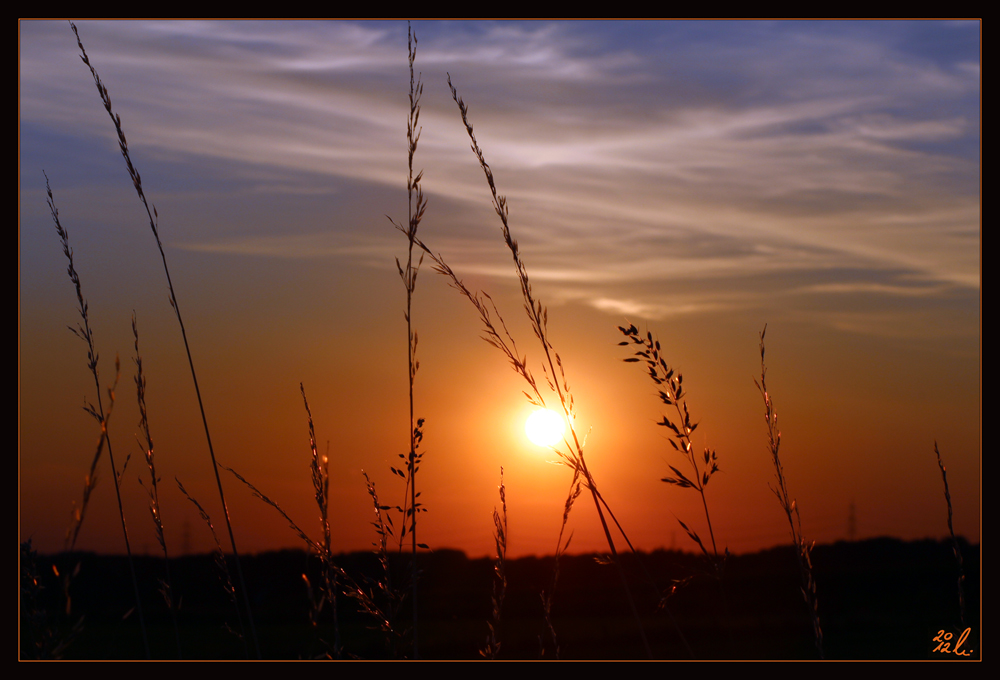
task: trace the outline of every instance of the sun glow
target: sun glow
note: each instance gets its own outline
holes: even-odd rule
[[[539,408],[531,413],[525,423],[525,431],[528,438],[536,445],[546,447],[552,446],[559,442],[563,437],[566,425],[563,416],[549,409]]]

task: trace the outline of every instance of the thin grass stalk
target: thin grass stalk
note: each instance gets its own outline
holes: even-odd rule
[[[559,566],[561,555],[567,550],[572,538],[572,533],[567,539],[564,545],[562,538],[568,523],[569,515],[574,504],[581,492],[580,475],[578,471],[574,469],[569,491],[564,506],[564,511],[557,541],[557,545],[554,557],[553,580],[552,587],[548,595],[542,590],[541,597],[544,618],[547,630],[552,642],[555,657],[558,661],[560,651],[558,640],[552,617],[552,611],[554,596],[558,583],[560,570]],[[541,649],[541,654],[544,658],[545,647],[540,635]]]
[[[208,527],[214,540],[216,548],[213,552],[215,567],[223,589],[237,614],[237,620],[240,628],[240,632],[233,631],[227,622],[224,627],[242,642],[246,658],[250,659],[250,653],[242,620],[239,616],[239,605],[231,575],[220,540],[209,515],[202,505],[188,493],[179,479],[175,476],[175,481],[184,496],[195,505],[202,519]]]
[[[546,402],[533,375],[528,367],[526,355],[521,354],[491,296],[483,291],[474,292],[469,289],[439,253],[435,253],[418,238],[415,242],[433,262],[435,271],[449,279],[449,285],[469,300],[477,311],[485,329],[482,339],[505,354],[511,366],[529,384],[530,392],[523,392],[529,403],[542,408],[546,408]],[[658,599],[661,595],[652,578],[620,523],[596,486],[588,486],[610,517],[645,573]],[[693,659],[694,654],[671,612],[666,610],[679,637]],[[581,474],[572,457],[557,449],[553,449],[576,474]],[[543,594],[543,605],[550,607],[552,595]],[[561,542],[562,530],[557,545],[556,566],[558,572],[558,558]],[[481,159],[481,164],[485,162],[475,143],[472,148]],[[572,490],[578,479],[574,476],[570,496],[574,498]],[[487,164],[486,169],[488,179],[493,178]],[[564,515],[563,529],[569,516]],[[567,499],[570,508],[573,504]],[[555,630],[551,630],[554,639]],[[572,405],[572,394],[569,399]],[[553,381],[549,380],[550,388]]]
[[[523,392],[527,400],[534,405],[545,408],[545,400],[527,364],[526,356],[519,353],[514,339],[510,333],[492,298],[486,292],[472,292],[444,260],[442,256],[432,251],[417,238],[417,245],[434,261],[434,270],[450,279],[449,285],[467,298],[477,311],[484,328],[482,339],[505,354],[512,367],[529,385],[531,392]],[[581,490],[579,482],[581,473],[576,466],[568,465],[574,472],[566,501],[555,554],[553,585],[548,594],[541,592],[541,599],[546,626],[557,660],[559,656],[558,640],[551,614],[554,595],[558,582],[560,556],[568,546],[571,535],[564,546],[562,539],[567,525],[570,511]],[[544,636],[540,636],[541,655],[545,654]],[[559,456],[566,459],[564,452],[555,450]]]
[[[76,36],[81,55],[81,59],[90,71],[105,108],[111,118],[116,130],[121,152],[139,199],[145,209],[161,258],[168,286],[170,303],[175,312],[180,327],[198,402],[211,460],[237,570],[254,646],[258,658],[260,658],[260,650],[238,550],[236,544],[230,516],[224,493],[201,394],[185,327],[173,286],[163,246],[158,231],[158,215],[155,208],[147,200],[144,194],[140,175],[131,161],[126,138],[121,125],[120,116],[114,113],[108,91],[88,57],[76,26],[70,21],[70,26]]]
[[[134,337],[136,373],[135,380],[140,417],[139,426],[144,441],[140,442],[150,474],[149,507],[156,537],[164,556],[165,580],[160,581],[160,591],[164,598],[171,616],[179,660],[183,658],[175,602],[174,604],[172,581],[170,574],[170,562],[164,532],[158,493],[158,484],[160,480],[157,475],[155,467],[154,447],[150,431],[145,397],[146,383],[141,355],[139,351],[139,338],[135,313],[133,310],[132,327]]]
[[[319,556],[323,573],[323,586],[318,603],[311,596],[312,587],[305,573],[303,578],[310,593],[310,601],[313,607],[312,620],[316,621],[324,602],[330,602],[334,619],[334,643],[332,656],[339,659],[342,655],[337,602],[339,591],[357,602],[363,611],[376,620],[379,629],[387,635],[387,644],[398,652],[402,638],[393,625],[402,601],[391,588],[387,545],[392,534],[391,517],[388,526],[384,523],[382,512],[391,508],[380,504],[373,484],[367,474],[363,473],[368,484],[368,490],[374,502],[378,522],[374,523],[379,536],[378,553],[385,576],[385,581],[377,583],[376,588],[386,595],[387,605],[383,607],[377,603],[373,593],[362,587],[340,567],[334,563],[329,518],[329,455],[320,456],[317,449],[314,423],[303,385],[299,383],[307,416],[312,457],[310,465],[315,496],[320,511],[322,542],[312,539],[283,509],[278,503],[268,497],[253,484],[231,468],[223,467],[250,489],[253,495],[276,510],[288,522],[289,526],[305,543],[309,551]]]
[[[403,646],[403,636],[394,624],[405,596],[393,588],[388,546],[393,539],[393,528],[391,515],[382,513],[391,510],[390,506],[381,504],[374,483],[365,471],[361,471],[365,478],[368,492],[373,502],[376,519],[372,522],[379,540],[373,544],[382,572],[382,579],[366,578],[369,588],[367,592],[359,588],[352,590],[344,590],[346,594],[358,600],[362,607],[377,621],[379,630],[385,635],[386,649],[389,657],[400,658]],[[384,605],[377,603],[375,595],[380,592]]]
[[[796,501],[790,497],[779,455],[781,434],[777,424],[777,417],[771,397],[766,386],[765,344],[766,324],[760,335],[761,377],[759,383],[755,378],[755,383],[763,398],[765,406],[765,419],[768,430],[768,446],[776,472],[777,488],[772,489],[787,517],[799,565],[802,594],[811,618],[815,641],[820,658],[824,658],[823,645],[823,635],[818,610],[818,603],[811,559],[811,552],[814,544],[806,541],[802,536],[800,515]]]
[[[410,78],[408,123],[407,128],[408,154],[408,220],[406,228],[390,219],[393,225],[408,237],[407,265],[404,269],[397,257],[397,269],[406,289],[406,317],[408,340],[408,362],[410,437],[410,448],[406,463],[406,489],[410,493],[403,506],[404,524],[400,536],[400,546],[408,529],[410,534],[412,555],[411,566],[413,624],[413,659],[419,658],[417,625],[418,621],[417,591],[418,586],[417,547],[428,547],[417,542],[417,515],[421,510],[421,504],[417,502],[416,476],[422,454],[418,453],[424,419],[415,419],[413,388],[416,374],[419,366],[416,356],[418,337],[412,323],[412,300],[419,268],[423,260],[423,254],[414,265],[414,250],[416,246],[418,228],[426,207],[421,185],[422,171],[415,173],[413,163],[421,131],[419,125],[420,103],[423,87],[420,77],[415,74],[414,66],[417,47],[417,37],[408,25],[408,55]]]
[[[946,470],[939,451],[937,442],[935,441],[934,446],[937,462],[941,472],[943,481],[945,497],[948,511],[948,526],[953,545],[953,549],[958,568],[957,588],[961,626],[965,625],[964,569],[962,556],[959,544],[953,529],[953,509],[947,477]]]
[[[527,365],[526,355],[521,355],[494,302],[488,293],[471,291],[444,260],[442,256],[432,251],[417,238],[417,245],[434,261],[434,270],[450,279],[449,285],[467,298],[477,311],[484,328],[482,339],[505,354],[513,369],[526,380],[531,392],[522,392],[528,401],[534,405],[545,408],[545,400],[533,375]],[[542,592],[541,599],[546,627],[557,660],[559,656],[558,638],[551,615],[555,590],[558,584],[560,556],[567,548],[572,536],[563,544],[562,538],[568,523],[569,514],[580,493],[580,470],[570,463],[573,475],[565,505],[555,555],[553,583],[550,593]],[[539,637],[542,657],[545,652],[544,635]],[[569,463],[565,454],[556,448],[556,453]]]
[[[93,334],[89,324],[89,306],[82,294],[81,282],[75,268],[73,251],[68,242],[68,233],[61,224],[47,175],[43,172],[46,180],[47,204],[65,255],[68,261],[67,273],[75,288],[78,304],[78,309],[82,322],[68,328],[88,345],[88,368],[92,374],[96,372],[99,358],[94,347]],[[76,541],[82,526],[89,500],[97,481],[97,467],[104,448],[108,441],[108,424],[114,404],[114,391],[117,386],[118,372],[116,369],[116,379],[109,393],[109,404],[108,411],[99,413],[89,402],[85,402],[85,410],[99,421],[101,428],[101,435],[88,473],[86,477],[81,506],[74,510],[74,522],[66,537],[66,548],[71,551],[75,548]],[[98,379],[97,393],[100,405],[100,388]]]
[[[565,458],[570,465],[578,469],[590,491],[611,553],[611,557],[617,568],[644,647],[648,655],[652,654],[608,525],[599,496],[596,483],[586,463],[582,445],[574,424],[574,400],[567,381],[561,359],[555,351],[547,335],[547,309],[534,298],[531,285],[517,243],[510,232],[506,199],[497,192],[492,171],[476,139],[472,125],[468,118],[468,108],[458,94],[448,73],[448,83],[471,141],[471,148],[479,161],[490,189],[494,208],[501,221],[504,241],[511,253],[519,279],[525,309],[535,334],[541,344],[545,357],[543,368],[546,372],[550,388],[556,393],[568,424],[572,442],[567,441],[569,453]]]
[[[494,580],[491,601],[492,605],[491,620],[487,623],[489,631],[485,648],[479,652],[481,656],[493,660],[497,658],[501,645],[499,630],[503,604],[507,588],[506,569],[507,538],[508,534],[506,497],[503,479],[503,469],[501,466],[499,493],[501,501],[501,513],[494,508],[493,515],[496,555],[494,567]]]
[[[308,549],[313,552],[322,560],[324,570],[329,572],[342,583],[345,594],[355,599],[366,612],[381,622],[385,620],[385,614],[369,594],[362,588],[341,568],[334,564],[332,560],[332,554],[324,549],[323,545],[311,538],[283,509],[278,503],[268,497],[253,484],[233,469],[228,467],[224,467],[249,489],[255,497],[274,508],[288,523],[290,528],[306,543]]]
[[[112,468],[114,485],[119,513],[126,549],[146,657],[150,658],[149,642],[141,602],[120,491],[120,476],[114,461],[112,444],[108,429],[108,416],[104,409],[98,367],[99,358],[95,346],[93,330],[90,326],[88,305],[82,294],[80,279],[75,269],[72,249],[69,245],[67,232],[61,224],[48,178],[43,171],[46,181],[47,203],[68,263],[67,272],[75,288],[82,323],[69,329],[87,344],[88,367],[94,377],[97,396],[96,407],[88,402],[84,409],[101,424],[101,441],[106,443],[109,461]],[[96,465],[101,453],[102,448],[99,443],[85,486],[83,505],[73,533],[72,547],[74,546],[83,520],[83,513],[96,480]],[[120,364],[116,356],[116,376],[113,387],[109,391],[109,412],[114,400],[114,390],[118,380]],[[124,465],[120,474],[124,474]]]
[[[310,446],[312,456],[310,464],[316,501],[319,509],[323,539],[322,550],[325,599],[330,602],[334,624],[334,658],[341,658],[341,647],[337,595],[337,576],[333,569],[330,525],[329,520],[329,454],[320,456],[317,449],[314,425],[311,411],[305,394],[304,385],[300,382],[300,389],[307,415]]]
[[[301,528],[297,524],[283,509],[279,504],[271,499],[262,492],[254,485],[237,472],[231,468],[222,466],[232,474],[241,482],[250,489],[253,495],[279,512],[288,523],[290,528],[305,542],[309,550],[314,553],[321,559],[324,572],[327,570],[327,556],[321,544],[315,541]],[[313,605],[314,607],[321,608],[322,601],[319,606]],[[309,585],[307,577],[306,584]],[[310,601],[312,605],[312,597]]]
[[[281,506],[264,494],[254,485],[237,472],[231,468],[223,466],[223,468],[233,474],[236,478],[250,489],[253,495],[279,512],[289,524],[290,528],[306,543],[308,547],[322,558],[324,552],[322,546],[311,538],[304,530],[299,527],[281,507]]]
[[[85,517],[86,510],[89,506],[90,497],[97,484],[97,467],[108,439],[108,427],[115,403],[114,394],[119,376],[116,370],[116,379],[109,391],[109,404],[103,421],[101,425],[101,433],[88,473],[85,477],[85,482],[82,497],[82,503],[78,506],[74,505],[72,524],[67,530],[64,542],[64,550],[71,553],[74,549]]]

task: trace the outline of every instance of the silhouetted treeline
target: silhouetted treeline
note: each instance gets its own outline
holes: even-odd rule
[[[964,543],[966,622],[959,623],[957,567],[950,542],[875,539],[816,546],[813,556],[826,655],[830,659],[957,659],[956,654],[942,652],[941,641],[951,652],[965,627],[972,628],[959,649],[979,658],[979,546]],[[709,565],[698,555],[667,550],[623,558],[654,656],[661,659],[816,659],[811,623],[800,593],[796,557],[791,546],[728,558],[721,579],[708,572]],[[81,553],[41,556],[22,550],[21,607],[21,658],[34,658],[44,636],[70,638],[71,625],[83,616],[78,635],[65,650],[65,658],[139,658],[143,655],[125,557]],[[562,556],[552,613],[561,659],[643,659],[645,655],[614,567],[594,555]],[[493,560],[468,558],[459,551],[440,550],[420,555],[420,641],[422,658],[475,659],[485,642],[492,606]],[[264,658],[318,658],[332,651],[333,629],[332,609],[326,605],[312,627],[306,577],[315,585],[321,578],[318,561],[301,551],[290,550],[242,557]],[[246,658],[236,611],[226,593],[211,554],[171,559],[174,602],[178,602],[184,658]],[[501,659],[555,658],[555,650],[545,624],[540,593],[552,591],[554,557],[526,557],[507,561],[507,588],[499,632]],[[135,558],[154,658],[173,659],[178,654],[164,597],[158,592],[164,566],[161,557]],[[371,618],[343,595],[337,607],[344,658],[385,658],[389,646]],[[378,600],[381,591],[373,584],[385,577],[374,553],[340,554],[336,564]],[[410,556],[391,555],[392,586],[406,593]],[[400,631],[413,622],[405,603],[396,620]],[[67,618],[64,584],[69,577],[70,614]]]

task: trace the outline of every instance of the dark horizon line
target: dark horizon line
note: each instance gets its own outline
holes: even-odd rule
[[[840,539],[830,542],[816,542],[815,547],[819,548],[850,544],[860,544],[890,541],[903,544],[932,543],[951,543],[951,537],[927,537],[912,539],[904,539],[898,536],[882,535],[857,539]],[[48,552],[35,551],[36,555],[51,558],[70,555],[91,555],[101,557],[125,557],[124,553],[113,552],[109,553],[90,550],[64,551]],[[442,547],[425,551],[426,554],[440,553],[460,554],[467,560],[494,560],[496,555],[471,556],[460,548]],[[674,548],[659,547],[651,549],[637,549],[637,553],[645,555],[657,553],[675,553],[681,555],[695,557],[702,555],[699,551]],[[309,553],[309,549],[296,547],[286,547],[243,553],[247,556],[256,557],[292,552],[297,553]],[[751,556],[794,547],[792,543],[782,543],[759,549],[738,552],[730,551],[729,556]],[[569,551],[559,555],[568,558],[597,557],[605,554],[598,551],[589,551],[575,552]],[[190,558],[201,558],[213,555],[213,551],[207,552],[194,552],[172,555],[170,561]],[[525,559],[552,559],[556,555],[535,553],[506,558],[510,561]],[[377,554],[371,550],[351,550],[334,553],[335,557]],[[958,541],[970,547],[978,547],[981,542],[972,542],[964,535],[957,535]],[[133,555],[141,559],[147,558],[162,561],[162,556],[151,552]],[[391,556],[397,551],[390,551]]]

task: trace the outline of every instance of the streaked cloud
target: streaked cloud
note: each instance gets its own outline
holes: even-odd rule
[[[896,22],[418,22],[419,64],[425,83],[419,163],[425,171],[425,190],[438,211],[427,237],[464,272],[511,277],[485,255],[497,245],[483,182],[443,79],[448,70],[459,86],[502,193],[508,195],[515,233],[526,246],[534,277],[560,298],[578,297],[581,282],[663,281],[794,269],[903,268],[934,281],[978,288],[979,165],[979,119],[978,24]],[[279,189],[287,194],[322,192],[323,176],[388,187],[398,185],[406,73],[399,67],[405,25],[385,22],[83,22],[80,31],[127,121],[130,136],[184,167],[210,159],[216,171],[230,167],[236,185],[246,184],[251,167],[293,175]],[[64,23],[22,22],[22,118],[29,126],[95,134],[73,97],[87,86]],[[392,246],[358,223],[341,222],[352,245],[324,241],[322,232],[304,222],[292,235],[258,224],[250,237],[204,233],[204,243],[185,241],[185,249],[288,257],[372,253]],[[614,296],[594,290],[590,303],[605,309]],[[654,310],[658,304],[641,296],[628,304]],[[21,146],[30,156],[31,138]]]

